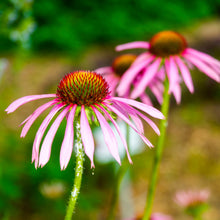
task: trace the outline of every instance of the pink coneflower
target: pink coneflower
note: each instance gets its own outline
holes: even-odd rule
[[[133,42],[117,46],[116,49],[118,51],[129,49],[138,48],[142,48],[147,50],[147,51],[138,56],[135,62],[125,73],[122,78],[117,90],[118,94],[121,96],[128,92],[134,79],[138,75],[140,71],[144,71],[142,78],[136,86],[131,94],[131,98],[136,98],[145,91],[146,88],[150,83],[157,75],[160,68],[165,68],[166,73],[169,80],[169,93],[173,93],[177,102],[180,103],[181,99],[181,92],[180,83],[182,78],[190,92],[193,93],[194,89],[192,80],[189,69],[189,66],[194,66],[211,78],[220,83],[220,62],[209,55],[188,47],[186,41],[183,36],[173,31],[162,31],[153,36],[149,42],[143,42],[141,41]]]
[[[124,54],[115,58],[111,66],[107,66],[96,69],[95,72],[102,74],[106,80],[109,84],[111,92],[111,95],[115,96],[117,87],[118,86],[123,75],[129,68],[134,66],[138,60],[136,61],[137,56],[133,54]],[[164,72],[162,69],[158,74],[158,76],[153,79],[149,84],[149,86],[148,86],[150,90],[155,96],[160,104],[162,103],[163,98],[162,96],[164,88],[162,82],[164,78]],[[144,91],[143,93],[139,95],[139,99],[146,104],[152,105],[151,101],[148,95]],[[131,87],[135,87],[139,82],[139,81],[142,77],[143,70],[133,79],[131,83]],[[124,95],[123,93],[123,97],[129,98],[132,88],[129,91],[128,89]]]
[[[32,158],[32,162],[35,161],[35,166],[44,166],[48,161],[50,157],[52,143],[57,130],[60,124],[66,115],[67,121],[66,129],[60,152],[60,163],[61,169],[65,169],[70,159],[72,152],[74,140],[74,122],[80,122],[80,131],[85,153],[91,161],[91,166],[94,167],[93,157],[94,155],[94,141],[90,125],[94,121],[100,125],[107,146],[110,152],[120,165],[120,159],[115,135],[107,121],[107,119],[111,121],[120,137],[123,144],[126,150],[129,161],[131,161],[126,142],[117,124],[113,118],[115,114],[124,121],[137,132],[142,139],[148,146],[152,147],[152,145],[144,135],[143,125],[139,117],[143,118],[159,135],[159,131],[156,125],[147,117],[137,110],[138,109],[152,116],[153,117],[162,119],[163,117],[162,113],[155,108],[139,102],[125,98],[113,97],[109,95],[109,88],[107,83],[102,76],[90,71],[78,71],[67,74],[61,81],[58,86],[56,94],[49,94],[25,96],[15,101],[6,109],[7,113],[10,113],[14,111],[19,107],[27,102],[43,98],[54,98],[38,108],[26,119],[22,123],[24,126],[21,133],[21,137],[25,137],[29,129],[33,123],[41,113],[53,105],[53,107],[40,126],[37,132],[33,145]],[[47,127],[52,119],[58,112],[58,115],[51,126],[45,137],[39,155],[39,149],[41,141]],[[134,124],[130,121],[130,117],[133,120]]]
[[[192,191],[188,190],[190,191],[183,191],[177,192],[175,198],[175,202],[179,205],[185,208],[186,208],[199,205],[205,203],[206,203],[210,193],[209,192],[208,190]]]

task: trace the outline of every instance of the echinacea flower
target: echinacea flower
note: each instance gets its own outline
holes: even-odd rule
[[[124,54],[115,58],[111,66],[107,66],[96,69],[95,72],[99,73],[104,76],[104,77],[109,84],[111,92],[111,95],[115,96],[117,87],[119,84],[123,75],[129,68],[133,66],[136,62],[133,62],[136,60],[137,56],[133,54]],[[161,69],[158,74],[158,76],[153,79],[149,84],[149,86],[148,86],[150,90],[155,96],[160,104],[161,104],[163,99],[162,95],[164,90],[162,80],[163,82],[164,76],[164,71]],[[148,95],[144,91],[143,93],[139,95],[141,101],[146,104],[152,105],[152,103]],[[143,70],[133,79],[130,86],[134,87],[138,85],[139,81],[142,77]],[[123,97],[129,98],[130,96],[130,90],[128,90],[124,95],[123,93]]]
[[[204,190],[196,191],[188,190],[190,191],[181,191],[177,192],[174,199],[177,204],[183,207],[186,212],[187,213],[192,216],[197,217],[202,215],[202,214],[208,207],[207,201],[210,193],[209,192],[208,190]]]
[[[39,107],[26,119],[22,123],[24,126],[21,133],[21,137],[25,137],[29,129],[36,119],[40,115],[47,109],[52,106],[53,106],[50,112],[45,118],[37,131],[33,145],[32,158],[32,162],[35,161],[35,167],[39,166],[43,167],[48,161],[50,157],[52,143],[59,125],[66,116],[67,120],[65,133],[60,152],[60,163],[61,169],[65,169],[70,159],[72,153],[74,140],[74,122],[79,121],[80,127],[81,137],[85,153],[91,161],[91,166],[94,167],[93,157],[94,155],[94,141],[90,125],[93,121],[100,124],[106,144],[110,152],[117,162],[120,164],[120,159],[115,134],[108,123],[107,119],[113,124],[126,150],[129,161],[131,162],[131,160],[127,147],[126,141],[113,117],[116,115],[124,121],[139,134],[141,138],[148,146],[153,147],[149,140],[145,137],[142,123],[139,117],[143,118],[159,135],[159,130],[152,120],[151,120],[138,110],[140,110],[148,114],[153,117],[161,119],[164,118],[161,112],[151,106],[129,99],[117,97],[113,97],[109,95],[109,86],[102,76],[90,71],[76,71],[66,75],[59,83],[56,94],[31,95],[20,98],[15,101],[6,109],[7,113],[11,113],[24,104],[31,101],[43,98],[54,98],[52,100]],[[58,112],[58,115],[52,124],[44,139],[39,153],[40,144],[46,129],[53,118]],[[131,118],[134,123],[129,119]]]
[[[187,43],[184,37],[178,33],[171,31],[163,31],[156,34],[151,38],[149,42],[138,41],[125,44],[117,46],[116,49],[118,51],[129,49],[138,48],[142,48],[147,50],[147,51],[139,55],[136,60],[130,68],[125,72],[117,89],[118,94],[122,96],[128,92],[134,79],[138,75],[140,71],[144,71],[143,75],[141,79],[134,89],[131,94],[131,98],[135,99],[141,95],[145,90],[150,83],[157,75],[160,68],[165,68],[166,73],[169,81],[169,94],[173,93],[178,104],[181,100],[181,93],[180,82],[183,80],[190,92],[192,93],[194,92],[194,88],[192,80],[189,69],[190,66],[194,66],[204,73],[209,77],[218,82],[220,82],[220,62],[214,58],[209,55],[191,48],[187,47]]]

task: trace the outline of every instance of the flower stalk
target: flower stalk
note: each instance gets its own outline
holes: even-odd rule
[[[163,151],[165,138],[166,134],[166,129],[168,125],[168,115],[169,109],[170,95],[168,91],[169,89],[169,82],[167,77],[164,83],[164,87],[163,103],[161,107],[161,111],[162,113],[165,117],[165,119],[161,120],[160,123],[160,131],[161,133],[158,140],[158,143],[155,149],[155,154],[154,159],[150,181],[148,189],[147,199],[144,214],[143,220],[149,220],[150,218],[153,202],[156,186],[158,173]]]
[[[80,123],[81,122],[77,121],[76,128],[76,138],[77,136],[76,142],[76,146],[75,144],[76,150],[76,163],[75,176],[73,189],[72,189],[70,198],[66,213],[65,220],[71,220],[72,218],[73,213],[75,209],[75,205],[80,191],[81,184],[83,171],[83,168],[84,154],[82,142],[80,130]]]

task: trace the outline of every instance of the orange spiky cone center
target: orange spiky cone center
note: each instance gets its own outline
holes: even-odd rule
[[[113,61],[112,66],[113,70],[116,74],[117,75],[120,77],[124,74],[125,71],[129,68],[136,58],[138,56],[131,54],[127,54],[119,56]]]
[[[109,94],[109,87],[107,83],[102,76],[95,73],[96,72],[84,71],[76,71],[68,74],[61,80],[58,86],[56,95],[59,100],[67,104],[73,104],[89,106],[95,104],[100,104]]]
[[[187,44],[185,38],[181,35],[180,34],[173,31],[162,31],[153,36],[150,41],[150,52],[155,55],[161,57],[168,57],[171,55],[178,55],[182,53],[180,52],[183,52],[187,46]]]

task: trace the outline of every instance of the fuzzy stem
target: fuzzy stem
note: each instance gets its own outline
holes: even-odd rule
[[[126,172],[127,170],[128,172],[128,164],[125,160],[126,156],[125,154],[125,157],[121,163],[125,165],[120,166],[117,174],[116,177],[112,195],[110,207],[108,215],[107,220],[114,220],[115,218],[115,211],[118,201],[119,194],[120,188],[120,186]],[[129,150],[129,126],[130,125],[126,124],[126,140],[128,148]]]
[[[168,93],[169,85],[168,79],[166,77],[165,84],[165,88],[163,98],[163,103],[161,109],[161,111],[165,117],[165,119],[161,120],[160,125],[160,132],[161,132],[160,136],[158,140],[158,143],[155,149],[155,154],[154,159],[150,181],[148,189],[147,199],[144,213],[143,220],[149,220],[150,218],[152,208],[153,200],[155,192],[159,167],[161,161],[164,144],[166,133],[166,129],[168,125],[168,115],[170,98],[170,94]]]
[[[76,163],[75,176],[73,189],[72,189],[70,198],[66,213],[65,220],[71,220],[75,207],[76,202],[77,200],[81,185],[83,170],[83,165],[84,155],[82,143],[80,129],[80,124],[81,123],[77,122],[76,127],[76,137],[77,135],[76,143],[75,148],[76,146]]]

